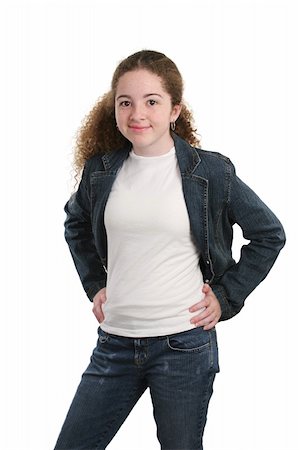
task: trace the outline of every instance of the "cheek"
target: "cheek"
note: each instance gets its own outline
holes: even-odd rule
[[[164,114],[163,111],[154,111],[156,112],[152,112],[149,116],[152,122],[156,123],[161,125],[167,121],[167,116],[164,111]]]
[[[156,117],[161,123],[165,123],[170,122],[171,117],[171,113],[168,109],[165,109],[157,111]]]
[[[121,110],[117,111],[116,109],[115,113],[115,117],[117,124],[119,124],[123,123],[126,117],[125,111],[119,111]]]

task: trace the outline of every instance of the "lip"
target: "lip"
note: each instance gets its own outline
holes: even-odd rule
[[[141,131],[146,130],[150,128],[150,126],[146,127],[134,126],[129,126],[130,129],[134,131]]]

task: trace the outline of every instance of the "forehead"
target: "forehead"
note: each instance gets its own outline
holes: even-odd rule
[[[151,92],[165,92],[162,83],[162,79],[157,75],[144,69],[140,69],[128,72],[127,72],[119,78],[116,91],[119,94],[124,92],[119,91],[127,91],[125,93],[130,94],[134,93],[136,94],[140,92],[144,93],[150,89]]]

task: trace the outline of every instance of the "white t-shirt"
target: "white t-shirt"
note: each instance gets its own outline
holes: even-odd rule
[[[190,313],[189,307],[202,299],[203,277],[198,263],[199,255],[191,237],[189,219],[183,194],[181,178],[174,146],[169,152],[160,156],[147,157],[136,155],[132,149],[118,173],[107,202],[104,215],[104,221],[107,233],[108,251],[107,283],[106,290],[107,300],[103,307],[105,319],[100,325],[103,330],[112,334],[131,337],[143,337],[160,336],[185,331],[195,327],[189,320],[198,312]]]

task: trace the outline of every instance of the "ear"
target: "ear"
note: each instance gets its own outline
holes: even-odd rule
[[[171,122],[175,122],[179,116],[181,112],[182,106],[183,105],[177,104],[179,105],[174,105],[172,109],[171,116]]]

